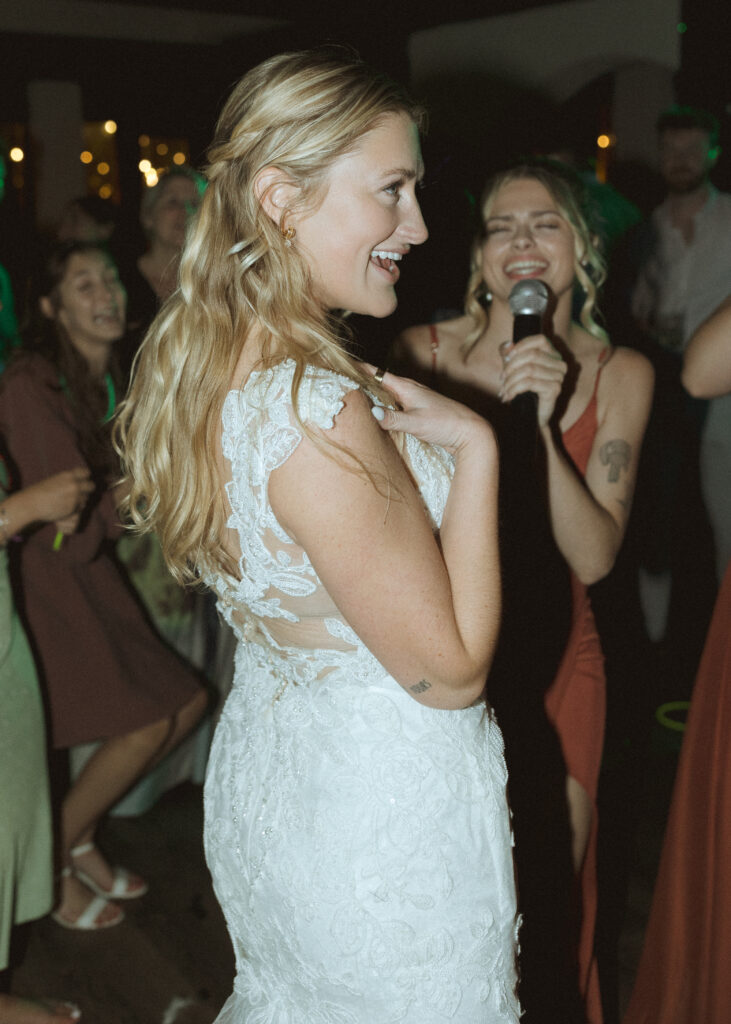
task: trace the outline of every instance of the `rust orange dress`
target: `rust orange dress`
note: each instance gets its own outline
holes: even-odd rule
[[[727,1024],[731,1016],[731,774],[729,739],[731,732],[731,564],[719,592],[693,691],[643,950],[632,994],[623,1024]]]
[[[594,940],[597,906],[597,880],[596,871],[598,820],[596,802],[605,726],[606,687],[603,654],[594,616],[586,586],[571,573],[572,607],[572,625],[569,639],[554,682],[546,693],[545,704],[547,716],[559,738],[567,773],[579,782],[595,806],[588,845],[580,877],[581,922],[577,954],[580,988],[589,1024],[601,1024],[602,1018],[598,971],[594,948]],[[598,370],[591,399],[581,416],[563,435],[564,446],[581,475],[585,474],[597,429],[597,393],[603,362]]]

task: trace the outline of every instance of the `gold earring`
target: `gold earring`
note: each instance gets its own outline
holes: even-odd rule
[[[280,230],[283,237],[285,241],[285,245],[289,247],[296,235],[296,229],[292,226],[287,227],[281,227]]]

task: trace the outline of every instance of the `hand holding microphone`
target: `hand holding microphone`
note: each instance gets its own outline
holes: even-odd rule
[[[543,319],[549,298],[548,288],[542,281],[530,278],[519,282],[511,289],[508,301],[514,317],[512,344],[501,346],[504,368],[500,397],[504,402],[508,402],[522,421],[545,426],[552,416],[568,367],[558,352],[543,333]]]

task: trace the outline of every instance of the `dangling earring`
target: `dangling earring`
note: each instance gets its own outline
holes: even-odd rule
[[[292,241],[296,235],[296,229],[292,226],[287,227],[281,227],[280,230],[285,242],[286,247],[291,247]]]

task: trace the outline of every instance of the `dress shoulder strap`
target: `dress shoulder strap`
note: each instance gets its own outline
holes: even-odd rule
[[[437,355],[440,343],[436,325],[434,324],[429,324],[431,352],[431,368],[433,373],[436,373],[437,367]]]
[[[595,378],[592,396],[592,400],[596,399],[598,391],[599,382],[602,371],[611,358],[614,352],[614,348],[610,345],[608,345],[601,353],[597,361],[598,362],[598,366]]]

